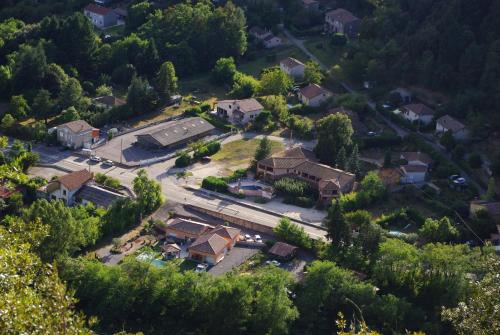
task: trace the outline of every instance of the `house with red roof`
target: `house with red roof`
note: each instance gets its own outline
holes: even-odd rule
[[[188,248],[189,258],[199,262],[215,265],[223,259],[228,251],[232,249],[240,237],[240,230],[236,228],[219,225],[213,229],[199,236]]]
[[[317,84],[314,83],[300,89],[298,93],[298,98],[301,102],[303,104],[310,107],[318,107],[322,104],[326,102],[332,95],[332,93],[326,89]]]
[[[238,100],[222,100],[217,102],[216,111],[218,116],[222,118],[228,119],[228,121],[234,124],[246,124],[252,121],[263,111],[264,107],[254,98]]]
[[[118,16],[114,10],[110,8],[104,7],[94,3],[89,3],[84,9],[84,14],[92,23],[95,26],[102,29],[103,28],[114,26],[118,24]]]
[[[404,106],[400,108],[400,115],[407,120],[411,122],[420,122],[426,125],[431,123],[433,119],[435,114],[434,110],[433,110],[424,104],[420,103],[413,104],[409,104]]]

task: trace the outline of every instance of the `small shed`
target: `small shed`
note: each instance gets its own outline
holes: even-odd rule
[[[161,246],[162,254],[165,259],[167,259],[180,258],[181,248],[175,243],[165,243],[165,244]]]
[[[276,242],[271,248],[268,252],[272,257],[282,260],[287,261],[295,257],[298,247],[282,242]]]

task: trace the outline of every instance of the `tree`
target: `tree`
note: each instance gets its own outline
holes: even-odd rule
[[[128,14],[126,20],[126,28],[127,32],[132,32],[137,30],[141,25],[145,23],[147,18],[149,14],[153,12],[153,8],[152,4],[148,1],[142,1],[134,4],[128,8]]]
[[[60,107],[64,109],[68,108],[72,106],[79,110],[84,110],[88,105],[85,101],[82,88],[78,80],[74,78],[69,78],[62,88],[60,97],[59,98],[59,103]]]
[[[289,117],[289,113],[285,97],[281,96],[267,96],[262,98],[262,102],[265,109],[271,111],[273,115],[273,117],[283,123],[287,122]]]
[[[352,239],[352,228],[349,223],[346,221],[339,202],[338,200],[334,200],[331,206],[328,211],[328,215],[325,222],[327,229],[327,238],[332,242],[332,246],[340,252],[346,249],[350,246]]]
[[[306,63],[305,66],[304,76],[306,81],[310,83],[319,84],[321,83],[324,77],[323,73],[322,73],[320,65],[316,62],[311,60]]]
[[[12,83],[13,87],[16,92],[29,88],[35,87],[41,82],[45,75],[47,70],[47,60],[42,43],[37,44],[39,45],[33,46],[25,44],[21,45],[18,52],[15,53],[13,58],[12,75]]]
[[[176,93],[178,88],[177,83],[178,80],[175,73],[175,69],[173,63],[167,61],[162,64],[156,78],[157,87],[160,98],[166,101],[170,101],[171,97]]]
[[[261,95],[285,95],[289,91],[292,86],[292,81],[290,77],[284,72],[278,68],[272,68],[264,70],[261,76]]]
[[[359,153],[357,144],[354,144],[352,151],[347,163],[347,171],[348,171],[357,175],[359,175],[361,171],[360,163],[359,158]]]
[[[343,170],[346,168],[347,164],[347,159],[346,154],[345,147],[341,147],[337,155],[336,162],[336,164],[335,164],[337,168]]]
[[[302,226],[292,223],[289,218],[283,217],[279,222],[277,226],[273,228],[273,232],[280,238],[287,242],[292,244],[309,250],[312,246],[312,241],[307,234]]]
[[[486,193],[484,194],[482,198],[489,201],[493,200],[496,194],[495,187],[495,179],[492,177],[490,177],[488,181]]]
[[[54,104],[51,98],[50,92],[44,89],[39,90],[34,99],[32,109],[34,114],[37,118],[41,118],[45,120],[46,126],[48,122],[48,118],[52,113],[52,109],[53,111]]]
[[[435,219],[429,218],[426,219],[423,225],[419,230],[419,236],[423,238],[427,242],[451,242],[457,239],[459,235],[458,229],[454,227],[451,221],[448,217],[444,217],[436,221]]]
[[[1,125],[2,130],[6,131],[11,129],[14,125],[16,122],[16,120],[9,114],[4,114],[6,115],[2,118]]]
[[[24,95],[18,95],[16,96],[12,96],[11,99],[9,108],[8,113],[9,113],[15,118],[18,120],[22,120],[26,118],[30,113],[31,109],[27,102],[23,96]]]
[[[7,147],[8,145],[8,137],[6,136],[0,136],[0,149],[3,149]]]
[[[471,293],[467,300],[459,302],[457,307],[449,308],[443,308],[442,315],[443,319],[451,322],[456,332],[461,335],[481,335],[479,334],[492,335],[500,333],[500,317],[498,307],[500,304],[500,276],[498,276],[498,269],[500,266],[498,259],[492,258],[488,260],[488,273],[479,281],[475,281],[471,283]]]
[[[149,179],[145,170],[143,169],[138,171],[137,176],[133,181],[133,189],[137,196],[137,202],[141,213],[146,215],[151,213],[155,210],[160,207],[164,200],[162,194],[161,185],[157,182],[155,180]]]
[[[384,161],[383,166],[387,168],[392,166],[392,153],[389,149],[388,152],[387,150],[384,157]]]
[[[382,198],[386,193],[386,189],[376,171],[370,171],[363,179],[360,184],[360,187],[362,191],[370,201]]]
[[[493,176],[500,176],[500,153],[499,153],[494,156],[491,164],[491,168]]]
[[[456,145],[451,154],[452,155],[452,159],[457,160],[462,160],[465,154],[465,150],[464,146],[459,144],[460,145]]]
[[[444,146],[448,151],[452,150],[455,147],[456,143],[456,142],[451,131],[446,131],[442,136],[440,140],[440,144]]]
[[[127,104],[130,108],[133,113],[137,115],[142,113],[146,113],[152,110],[156,106],[157,100],[157,95],[156,93],[149,84],[148,81],[139,77],[134,77],[128,89],[127,100]]]
[[[237,72],[236,65],[233,57],[222,58],[218,59],[213,69],[211,74],[211,78],[213,82],[219,85],[233,85],[234,77]]]
[[[261,86],[259,81],[252,76],[243,74],[244,73],[237,72],[234,77],[234,83],[231,90],[230,94],[236,98],[241,99],[250,98],[257,94],[261,90]]]
[[[75,107],[72,106],[62,111],[58,118],[58,122],[59,121],[62,123],[70,122],[71,121],[75,121],[80,119],[80,116],[78,112],[75,108]]]
[[[97,87],[95,91],[96,96],[100,96],[113,95],[113,91],[112,87],[104,84],[102,84]]]
[[[353,128],[350,120],[348,116],[342,113],[332,114],[321,119],[317,123],[317,132],[318,142],[315,148],[316,154],[321,161],[325,163],[334,166],[336,158],[341,148],[349,148],[352,143]]]
[[[66,291],[66,287],[59,278],[56,268],[42,262],[34,250],[38,249],[40,242],[44,240],[48,232],[47,226],[37,221],[26,223],[17,219],[12,219],[8,221],[9,228],[0,224],[0,257],[3,261],[1,273],[3,279],[0,285],[0,312],[0,328],[4,334],[32,334],[36,333],[55,334],[61,333],[77,335],[92,334],[87,328],[83,316],[72,309],[76,302],[72,295]]]
[[[50,262],[55,259],[72,254],[85,244],[82,227],[72,216],[70,208],[65,206],[65,204],[60,200],[50,202],[44,199],[36,200],[28,209],[23,212],[23,217],[26,223],[37,219],[49,228],[48,235],[42,240],[40,245],[37,249],[41,256],[42,260]]]
[[[259,142],[259,146],[256,151],[254,157],[254,164],[255,164],[261,160],[268,157],[271,153],[271,144],[267,136],[264,136]]]

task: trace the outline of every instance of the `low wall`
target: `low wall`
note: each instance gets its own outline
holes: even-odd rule
[[[187,203],[187,207],[197,211],[203,213],[219,218],[227,222],[235,224],[261,233],[270,235],[274,235],[273,229],[271,227],[254,222],[248,220],[233,216],[217,211],[207,209],[193,205]]]

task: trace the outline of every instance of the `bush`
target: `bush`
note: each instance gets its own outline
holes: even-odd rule
[[[299,197],[309,196],[313,194],[312,188],[307,182],[286,177],[277,180],[274,184],[274,186],[278,194],[288,197],[298,198]]]
[[[208,190],[209,190],[221,193],[226,193],[228,188],[226,181],[220,178],[212,176],[211,176],[204,178],[202,182],[202,187]]]
[[[346,36],[344,34],[340,33],[335,33],[332,37],[331,41],[332,45],[337,46],[342,46],[346,44],[347,42]]]
[[[212,108],[210,104],[208,103],[202,103],[199,107],[200,111],[204,113],[211,111],[211,107]]]
[[[279,223],[273,230],[275,234],[286,242],[306,249],[311,249],[313,244],[307,233],[305,232],[304,228],[297,225],[291,222],[289,218],[283,217]]]
[[[202,114],[201,106],[199,107],[196,106],[196,107],[187,108],[184,112],[183,114],[186,116],[200,116],[198,115]]]
[[[182,152],[176,160],[175,163],[175,167],[176,167],[180,168],[185,167],[191,164],[191,156],[186,152]]]
[[[220,142],[215,141],[211,141],[202,146],[195,150],[193,156],[196,160],[203,157],[210,156],[216,153],[220,150],[221,146]]]
[[[121,187],[121,185],[120,181],[114,178],[113,178],[101,173],[97,173],[95,176],[95,181],[100,184],[111,188],[117,189]]]

